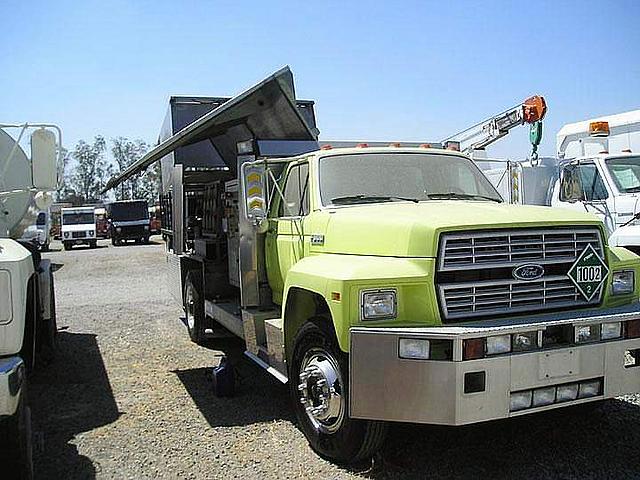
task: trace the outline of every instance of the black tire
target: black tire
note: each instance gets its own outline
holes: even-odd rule
[[[63,247],[65,251],[71,250],[72,246],[69,242],[63,242]]]
[[[289,375],[289,386],[291,398],[300,427],[313,449],[320,455],[337,463],[348,464],[359,462],[372,457],[382,446],[386,437],[387,425],[383,422],[351,419],[348,415],[349,394],[348,389],[348,357],[339,348],[330,320],[322,317],[317,317],[304,324],[296,335]],[[311,402],[306,405],[315,406],[323,402],[311,401],[310,397],[316,396],[321,388],[313,380],[301,378],[300,371],[309,359],[322,358],[336,368],[339,374],[333,386],[343,401],[337,403],[341,408],[333,408],[336,404],[328,403],[332,412],[341,412],[324,423],[308,413],[303,402],[305,398]]]
[[[97,240],[91,240],[89,244],[90,248],[94,249],[97,248]]]
[[[50,248],[50,245],[48,241],[41,246],[41,251],[46,252],[48,252]]]
[[[58,351],[58,334],[56,314],[55,292],[53,272],[50,272],[50,311],[51,315],[49,319],[45,320],[43,319],[41,323],[40,334],[42,348],[40,352],[39,358],[48,363],[55,361]]]
[[[188,332],[191,339],[196,344],[201,345],[204,343],[205,337],[206,321],[204,309],[204,302],[202,284],[202,280],[196,271],[188,273],[186,277],[183,297],[185,314]]]
[[[27,393],[26,384],[23,384],[23,389],[17,410],[15,414],[7,419],[2,426],[5,430],[1,436],[5,438],[0,443],[4,443],[0,456],[0,463],[2,467],[3,478],[12,479],[27,479],[29,480],[33,478],[33,450],[31,420],[30,410],[27,404]]]
[[[23,359],[27,372],[31,372],[34,368],[36,364],[37,352],[37,344],[36,340],[37,332],[36,328],[39,320],[39,308],[36,278],[32,278],[28,284],[25,323],[25,329],[22,346],[20,352],[20,357]]]
[[[143,238],[143,242],[144,244],[148,244],[150,240],[150,239],[148,236]]]

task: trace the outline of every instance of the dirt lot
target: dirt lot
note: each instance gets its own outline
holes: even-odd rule
[[[594,410],[543,414],[463,428],[451,428],[393,425],[388,443],[375,463],[348,469],[339,468],[315,456],[296,427],[284,386],[243,359],[238,366],[242,379],[236,398],[218,399],[212,394],[206,373],[219,361],[220,352],[191,344],[180,318],[182,311],[170,297],[164,283],[164,247],[158,240],[150,245],[114,247],[103,241],[95,251],[80,247],[65,253],[54,243],[54,252],[46,254],[56,265],[56,286],[61,352],[58,361],[34,375],[30,386],[38,451],[35,457],[37,478],[435,478],[640,478],[640,396],[612,401]],[[233,354],[240,352],[237,345],[230,347]]]

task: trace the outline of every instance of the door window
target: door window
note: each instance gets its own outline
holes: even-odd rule
[[[306,216],[309,212],[309,193],[308,189],[309,175],[309,171],[308,162],[291,167],[289,171],[284,189],[284,199],[281,199],[278,217]]]
[[[603,180],[597,169],[595,164],[583,164],[581,165],[570,165],[564,168],[563,172],[562,187],[560,193],[560,201],[574,201],[579,200],[586,201],[603,200],[609,197]]]

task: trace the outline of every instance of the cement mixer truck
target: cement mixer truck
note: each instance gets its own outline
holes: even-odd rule
[[[48,209],[53,199],[52,194],[57,184],[57,162],[61,149],[61,131],[57,126],[49,124],[0,124],[0,461],[2,478],[31,478],[33,474],[31,447],[31,418],[26,396],[26,378],[33,369],[53,359],[55,355],[57,333],[53,277],[50,261],[42,258],[34,242],[20,240],[28,226],[33,224],[39,212]]]

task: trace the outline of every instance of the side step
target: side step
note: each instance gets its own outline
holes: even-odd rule
[[[244,339],[244,332],[242,319],[239,306],[234,303],[215,303],[205,299],[204,305],[205,309],[205,315],[213,319],[237,336]]]

